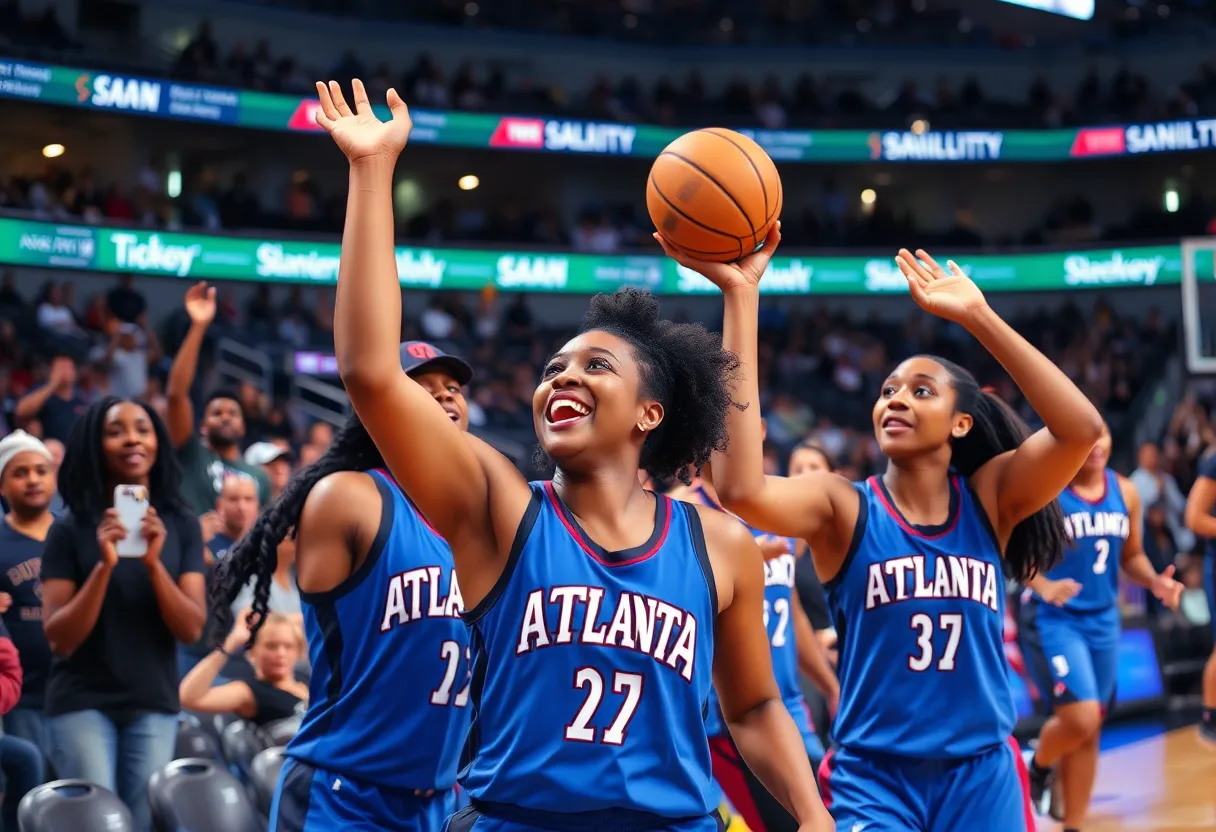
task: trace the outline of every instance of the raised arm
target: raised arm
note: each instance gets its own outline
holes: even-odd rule
[[[174,447],[181,447],[195,435],[196,429],[191,392],[195,379],[200,352],[208,329],[216,314],[215,288],[201,282],[188,289],[185,298],[185,307],[191,321],[191,325],[174,358],[166,381],[166,394],[168,406],[167,426]]]
[[[1216,540],[1216,517],[1212,513],[1216,505],[1216,451],[1209,451],[1201,460],[1197,478],[1187,497],[1184,518],[1186,526],[1197,536],[1211,540]]]
[[[724,719],[743,759],[769,792],[795,817],[801,830],[830,830],[835,827],[819,796],[801,735],[782,700],[773,673],[763,610],[764,580],[762,555],[748,530],[730,518],[708,508],[699,511],[719,587],[720,610],[715,627],[714,679]],[[729,588],[723,586],[723,578],[730,576]]]
[[[340,374],[354,407],[398,481],[441,535],[452,545],[459,568],[466,542],[478,551],[499,552],[488,509],[489,478],[461,432],[430,394],[402,372],[399,352],[402,323],[401,291],[395,258],[392,183],[397,156],[405,146],[411,127],[408,109],[394,90],[387,94],[392,119],[384,124],[375,117],[362,83],[354,81],[355,113],[347,106],[338,83],[317,84],[321,104],[316,121],[328,131],[350,161],[350,182],[335,309],[335,344]]]
[[[753,526],[775,534],[824,543],[823,534],[839,526],[851,528],[856,518],[858,499],[855,491],[844,478],[828,474],[791,478],[765,476],[763,469],[763,444],[758,371],[758,336],[759,282],[780,240],[779,224],[774,226],[761,250],[731,265],[694,260],[668,244],[659,234],[654,235],[668,255],[687,268],[697,271],[722,289],[725,306],[723,349],[738,356],[740,366],[735,396],[737,406],[728,409],[729,446],[725,453],[714,456],[715,487],[724,506]],[[821,550],[838,548],[829,544]]]
[[[976,284],[952,261],[947,272],[920,249],[915,256],[905,249],[900,251],[896,261],[907,279],[912,296],[925,311],[963,326],[1006,370],[1045,425],[1014,450],[1005,452],[980,467],[973,477],[981,495],[991,490],[998,536],[1007,537],[1015,526],[1053,501],[1073,479],[1104,430],[1103,418],[1082,391],[1049,359],[1027,341],[993,311]]]

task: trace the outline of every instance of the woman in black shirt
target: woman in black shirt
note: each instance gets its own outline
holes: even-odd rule
[[[180,684],[180,699],[184,709],[201,713],[234,713],[261,726],[297,715],[307,706],[308,686],[295,680],[294,669],[303,652],[304,637],[299,625],[281,613],[269,612],[248,657],[254,670],[252,678],[242,681],[233,681],[217,686],[211,686],[230,657],[238,656],[245,648],[250,636],[247,610],[236,618],[233,629],[221,649],[213,651],[189,672]]]
[[[45,633],[54,654],[45,699],[55,769],[60,777],[85,779],[118,792],[143,830],[151,828],[146,788],[150,775],[173,760],[179,706],[177,687],[177,642],[191,643],[200,639],[205,619],[203,552],[199,523],[179,496],[181,476],[164,422],[141,403],[109,397],[91,405],[72,429],[59,477],[60,491],[69,510],[49,529],[41,569]],[[127,534],[113,506],[114,488],[119,485],[141,485],[148,489],[151,504],[140,528],[148,550],[142,557],[118,557],[115,544]]]

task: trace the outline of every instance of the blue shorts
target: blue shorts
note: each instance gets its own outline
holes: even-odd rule
[[[614,832],[625,829],[635,832],[723,832],[727,824],[717,811],[703,817],[684,819],[669,819],[647,813],[631,811],[604,811],[573,813],[537,812],[518,807],[499,804],[482,804],[474,801],[450,818],[443,832],[536,832],[541,829],[550,832]]]
[[[1053,606],[1034,599],[1023,605],[1019,630],[1019,637],[1027,667],[1045,702],[1052,706],[1090,701],[1097,702],[1105,711],[1114,700],[1119,657],[1120,614],[1117,608],[1093,612],[1075,612]]]
[[[410,792],[389,790],[351,780],[289,757],[284,763],[270,812],[269,832],[440,832],[446,820],[457,808],[455,790],[442,791],[430,797],[417,796]]]
[[[1017,742],[1010,738],[1008,744],[975,756],[954,760],[922,760],[838,749],[829,751],[819,769],[821,792],[838,830],[877,832],[1033,832],[1035,825],[1029,802],[1029,779]]]

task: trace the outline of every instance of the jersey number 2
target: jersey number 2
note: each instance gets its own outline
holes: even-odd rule
[[[456,695],[453,703],[452,699],[452,692],[460,662],[461,652],[460,646],[456,641],[448,640],[442,643],[440,653],[440,659],[446,662],[445,672],[439,687],[432,692],[430,699],[431,704],[441,706],[453,704],[457,707],[466,707],[469,695],[469,682]],[[467,647],[464,652],[467,661],[469,652]]]
[[[918,631],[917,642],[919,653],[908,657],[908,667],[915,672],[927,671],[933,663],[935,653],[933,639],[935,632],[934,622],[931,616],[925,613],[916,613],[911,618],[911,628]],[[936,662],[939,671],[953,671],[955,667],[955,660],[962,633],[963,623],[963,615],[956,613],[943,613],[938,616],[939,628],[947,633],[946,643]]]
[[[1094,542],[1094,547],[1097,555],[1093,566],[1093,572],[1096,574],[1103,574],[1107,572],[1110,549],[1110,541],[1106,539],[1099,539]]]
[[[574,688],[587,690],[586,699],[572,722],[566,726],[564,736],[566,740],[589,743],[595,743],[597,730],[589,724],[596,713],[605,693],[605,680],[598,670],[590,667],[584,667],[577,670],[574,677]],[[615,671],[612,678],[613,693],[624,694],[624,700],[610,726],[602,731],[602,744],[621,746],[628,731],[628,726],[638,706],[642,692],[644,677],[640,674]]]

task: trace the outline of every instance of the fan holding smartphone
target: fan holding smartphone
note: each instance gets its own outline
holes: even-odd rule
[[[107,516],[99,530],[99,541],[105,526],[107,541],[112,540],[111,535],[122,533],[122,537],[112,542],[117,557],[143,557],[149,553],[149,538],[157,533],[153,525],[159,525],[161,534],[164,526],[155,517],[155,510],[150,508],[148,489],[141,485],[119,485],[114,488],[114,518]],[[150,512],[155,524],[145,524]]]
[[[136,401],[107,398],[88,407],[73,428],[58,479],[67,510],[50,528],[42,557],[43,628],[54,655],[44,703],[54,765],[60,777],[85,779],[117,792],[131,810],[140,829],[150,828],[146,785],[150,775],[173,759],[179,709],[177,644],[198,641],[206,618],[203,552],[199,521],[181,496],[181,474],[166,427],[153,410]]]

